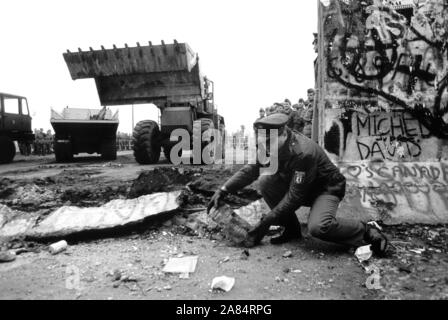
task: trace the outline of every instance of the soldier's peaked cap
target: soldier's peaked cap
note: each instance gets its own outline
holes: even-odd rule
[[[254,123],[254,128],[257,129],[280,129],[284,127],[289,119],[287,115],[280,113],[276,113],[274,114],[273,114],[258,120]]]

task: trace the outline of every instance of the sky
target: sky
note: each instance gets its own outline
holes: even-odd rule
[[[99,50],[101,45],[108,49],[114,44],[118,47],[135,46],[137,42],[159,44],[163,41],[171,44],[175,38],[179,43],[186,42],[200,56],[201,72],[215,82],[215,100],[220,114],[225,117],[227,130],[233,131],[244,125],[249,128],[258,115],[258,110],[288,98],[295,104],[301,97],[306,98],[306,90],[314,85],[313,63],[315,56],[312,45],[313,33],[317,31],[317,0],[207,0],[129,0],[125,1],[81,0],[74,1],[58,0],[0,0],[0,92],[15,94],[27,97],[34,128],[51,129],[50,120],[51,108],[59,112],[66,106],[84,108],[101,108],[94,80],[72,80],[62,55],[67,50],[76,51],[79,47],[86,51],[89,47]],[[158,120],[158,109],[152,105],[134,105],[134,122],[147,119]],[[119,131],[132,133],[132,106],[110,107],[114,111],[119,109],[120,121]]]

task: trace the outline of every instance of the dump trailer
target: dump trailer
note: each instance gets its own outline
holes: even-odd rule
[[[172,132],[177,129],[184,129],[189,132],[191,150],[194,142],[200,140],[200,148],[204,149],[207,145],[213,141],[216,148],[206,148],[212,150],[210,156],[224,156],[224,135],[225,125],[224,118],[218,115],[214,100],[214,83],[201,74],[199,63],[199,58],[186,43],[165,44],[162,40],[162,45],[149,45],[141,46],[138,42],[136,47],[117,48],[114,44],[113,49],[92,50],[73,52],[68,51],[63,55],[73,80],[91,78],[95,79],[97,89],[100,101],[103,106],[144,104],[153,104],[161,110],[160,123],[150,120],[139,121],[133,131],[133,148],[136,161],[141,164],[153,164],[158,162],[162,148],[167,159],[171,160],[171,149],[177,142],[170,139]],[[202,140],[202,133],[210,128],[219,130],[221,134],[219,139],[215,142],[213,136]],[[181,155],[181,150],[177,155]]]
[[[72,108],[66,107],[61,113],[51,110],[51,124],[55,132],[54,147],[55,156],[57,162],[63,162],[72,161],[74,154],[85,153],[91,154],[96,153],[101,155],[104,160],[115,160],[117,155],[116,140],[116,133],[119,125],[118,116],[118,110],[113,116],[111,110],[105,108],[101,109],[92,109]]]
[[[3,164],[12,162],[16,153],[16,149],[14,141],[18,142],[20,146],[23,146],[30,151],[32,141],[34,141],[35,137],[32,131],[32,127],[31,123],[32,119],[30,115],[27,100],[25,97],[4,93],[0,93],[0,164]]]

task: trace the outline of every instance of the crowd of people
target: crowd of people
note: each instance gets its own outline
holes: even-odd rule
[[[259,116],[258,120],[275,113],[281,113],[286,114],[289,118],[287,125],[290,129],[303,134],[311,139],[312,130],[313,112],[313,108],[315,93],[314,89],[308,89],[307,94],[307,100],[300,98],[297,104],[292,105],[289,99],[285,99],[283,103],[274,103],[273,105],[266,108],[261,108],[259,111]]]
[[[21,154],[25,156],[29,156],[32,154],[42,156],[54,153],[53,142],[54,138],[50,129],[45,132],[43,128],[33,130],[36,138],[32,144],[24,142],[19,143],[19,149]]]
[[[34,129],[35,139],[32,144],[23,142],[18,144],[19,148],[21,154],[25,156],[35,155],[42,156],[48,155],[54,153],[54,136],[51,130],[44,131],[41,127],[40,129]],[[117,150],[119,151],[132,150],[132,137],[130,134],[118,132],[117,135]]]
[[[119,151],[132,150],[132,135],[127,133],[118,132],[117,135],[117,150]]]

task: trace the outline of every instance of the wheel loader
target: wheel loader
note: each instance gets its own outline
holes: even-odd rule
[[[210,156],[217,158],[224,158],[224,137],[225,123],[224,118],[217,113],[217,109],[214,103],[214,83],[201,74],[198,55],[185,43],[179,43],[175,40],[173,44],[165,44],[163,40],[160,45],[154,45],[150,42],[146,45],[138,44],[134,47],[130,47],[126,44],[124,48],[117,48],[114,44],[112,49],[105,49],[102,45],[100,50],[94,50],[84,51],[72,52],[68,50],[63,55],[73,80],[90,78],[94,78],[100,100],[102,106],[130,105],[139,104],[152,104],[160,108],[160,125],[156,121],[146,120],[138,122],[133,131],[133,150],[136,161],[141,164],[153,164],[158,163],[162,148],[166,159],[173,161],[173,156],[180,157],[185,150],[171,151],[174,145],[179,144],[179,139],[171,134],[177,129],[182,129],[189,133],[190,140],[188,144],[191,151],[194,146],[194,141],[200,141],[200,151],[210,149]],[[215,135],[207,135],[208,129],[213,129],[221,134]],[[206,148],[210,143],[214,143],[214,148]]]

